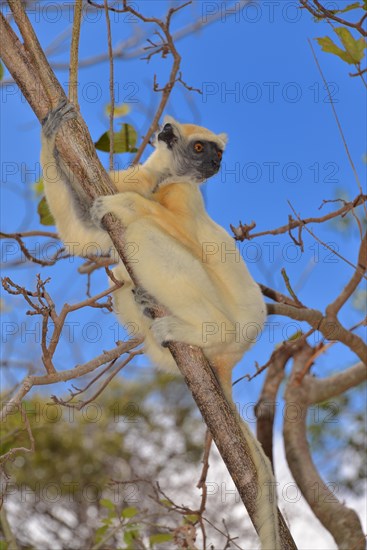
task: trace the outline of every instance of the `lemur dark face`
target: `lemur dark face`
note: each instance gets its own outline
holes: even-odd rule
[[[197,182],[201,182],[217,173],[220,168],[223,150],[216,142],[205,138],[205,136],[196,135],[192,138],[183,136],[179,128],[172,124],[166,123],[158,136],[158,141],[164,142],[173,156],[173,170],[176,176],[185,176]]]
[[[187,153],[188,151],[188,156],[191,160],[192,165],[201,176],[206,179],[214,175],[219,171],[223,152],[215,142],[204,140],[193,140],[188,143]]]

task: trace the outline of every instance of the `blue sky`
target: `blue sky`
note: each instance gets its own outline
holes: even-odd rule
[[[355,198],[358,188],[340,138],[324,86],[312,55],[307,39],[312,41],[330,87],[352,157],[362,180],[365,172],[363,157],[366,150],[364,87],[360,79],[350,78],[347,73],[353,70],[337,58],[322,52],[313,38],[333,33],[328,25],[314,23],[309,13],[297,10],[295,1],[266,2],[244,6],[236,16],[230,14],[231,3],[200,1],[175,16],[173,26],[175,30],[215,13],[221,15],[216,22],[176,43],[182,58],[182,76],[188,84],[203,91],[202,95],[190,92],[178,84],[171,96],[167,112],[182,122],[193,122],[230,135],[221,172],[203,187],[209,214],[229,231],[229,224],[256,221],[258,232],[286,224],[291,211],[287,201],[304,217],[320,215],[337,205],[326,205],[321,214],[318,208],[324,199]],[[322,310],[340,291],[352,273],[352,269],[304,232],[305,253],[301,255],[288,236],[267,236],[239,246],[256,280],[285,292],[280,270],[284,266],[303,303]],[[2,189],[2,229],[9,232],[39,228],[32,186],[39,173],[40,126],[31,110],[11,84],[1,89],[3,182]],[[152,79],[156,72],[158,84],[164,85],[172,60],[152,57],[149,64],[136,57],[116,61],[117,103],[128,102],[132,110],[125,120],[136,126],[139,136],[144,135],[160,96],[152,90]],[[71,317],[75,328],[73,342],[65,336],[58,353],[57,367],[68,368],[113,347],[117,326],[114,317],[90,308]],[[8,274],[17,282],[34,288],[36,272],[52,278],[49,288],[59,307],[65,302],[79,301],[84,295],[86,280],[75,274],[80,259],[65,260],[52,269],[25,264],[13,270],[8,267],[14,257],[2,241],[3,275]],[[109,101],[107,62],[80,70],[81,110],[95,142],[109,126],[103,109]],[[25,331],[37,329],[35,317],[27,317],[23,327],[25,308],[19,298],[4,296],[6,308],[2,321],[5,328],[4,355],[21,360],[39,360],[37,337]],[[295,322],[271,318],[277,336],[272,339],[268,330],[236,369],[235,377],[254,371],[254,362],[265,363],[275,345],[297,329]],[[41,5],[31,17],[44,48],[70,26],[70,13]],[[313,227],[317,236],[354,263],[357,255],[359,235],[354,221],[344,233],[336,232],[332,223]],[[81,42],[81,60],[107,51],[105,25],[101,16],[94,21],[90,18],[83,23]],[[318,361],[314,371],[320,376],[355,362],[354,356],[339,345]],[[138,28],[152,38],[152,25],[145,27],[120,14],[112,18],[113,45],[132,35]],[[142,12],[162,16],[171,4],[167,2],[134,2]],[[347,327],[360,321],[363,314],[347,306],[340,317]],[[236,394],[247,400],[258,393],[259,381],[249,388],[247,384],[237,386]],[[104,272],[92,278],[92,293],[106,288]],[[67,62],[67,41],[62,51],[51,58],[55,62]],[[56,71],[62,83],[67,83],[68,71]],[[10,324],[15,322],[18,332],[12,338]],[[129,162],[128,156],[119,155],[121,166]],[[108,155],[101,152],[101,159],[107,167]],[[147,359],[138,361],[146,366]]]

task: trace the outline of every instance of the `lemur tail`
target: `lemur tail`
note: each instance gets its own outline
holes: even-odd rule
[[[251,457],[256,468],[258,483],[258,495],[256,505],[256,512],[254,520],[255,526],[259,536],[262,550],[282,550],[281,542],[279,530],[276,489],[275,479],[273,473],[271,464],[268,458],[265,454],[261,445],[244,420],[240,419],[240,426],[250,451]],[[231,369],[225,368],[217,368],[214,369],[226,397],[227,401],[234,411],[236,407],[232,397]]]
[[[271,464],[264,452],[260,443],[252,433],[247,424],[241,420],[240,425],[250,451],[257,472],[258,484],[258,495],[256,505],[256,512],[254,521],[260,540],[262,550],[281,550],[281,541],[279,532],[277,502],[276,493],[276,486]]]

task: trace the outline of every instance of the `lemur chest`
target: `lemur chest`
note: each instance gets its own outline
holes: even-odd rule
[[[239,262],[240,258],[234,241],[224,229],[213,221],[207,214],[204,207],[200,191],[188,184],[172,184],[159,191],[154,198],[163,208],[162,213],[155,221],[163,230],[189,249],[199,260],[208,266],[223,269],[224,265],[223,258],[230,264]]]

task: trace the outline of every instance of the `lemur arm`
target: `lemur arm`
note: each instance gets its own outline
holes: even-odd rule
[[[148,170],[142,164],[131,166],[123,170],[110,172],[111,179],[119,192],[127,192],[132,191],[137,193],[140,195],[150,197],[156,186],[156,180]]]
[[[53,216],[60,236],[66,246],[70,248],[70,253],[84,256],[90,253],[107,253],[112,245],[108,234],[92,224],[89,214],[89,209],[85,199],[77,190],[79,186],[73,184],[73,174],[60,160],[55,144],[56,135],[62,123],[76,116],[74,107],[67,103],[61,103],[58,108],[51,112],[43,123],[41,139],[41,162],[45,195],[48,205]]]
[[[69,247],[71,254],[85,256],[92,254],[107,254],[111,248],[112,244],[108,234],[103,230],[94,224],[91,218],[89,206],[86,197],[82,195],[81,186],[73,184],[73,174],[59,157],[55,144],[56,135],[62,123],[76,116],[75,108],[71,104],[64,102],[47,116],[43,124],[41,139],[41,164],[43,172],[43,180],[46,199],[57,226],[59,234],[65,245]],[[132,190],[148,195],[152,192],[155,185],[154,179],[144,167],[139,165],[123,171],[113,172],[109,175],[119,191]]]

